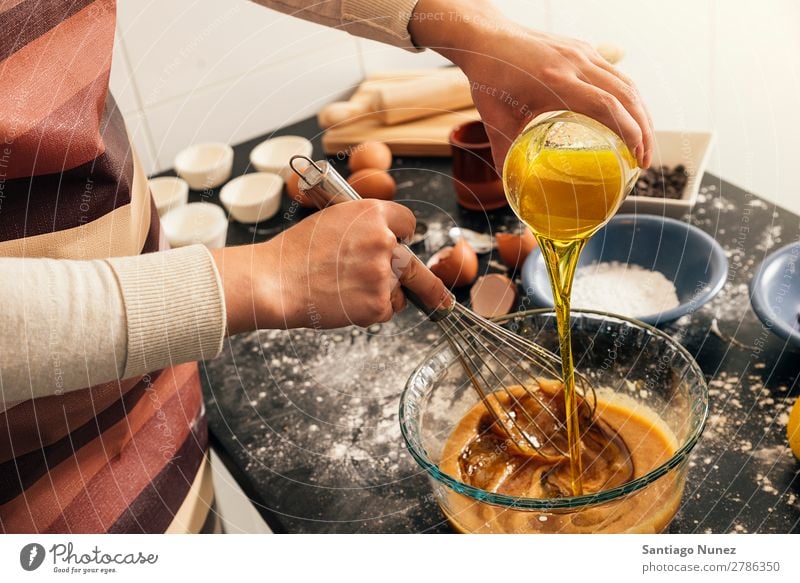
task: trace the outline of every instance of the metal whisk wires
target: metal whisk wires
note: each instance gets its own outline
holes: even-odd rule
[[[467,374],[470,383],[497,424],[521,453],[552,459],[569,457],[565,447],[551,437],[565,434],[564,418],[553,409],[548,393],[542,386],[546,379],[561,384],[560,359],[553,353],[498,324],[482,317],[456,302],[451,313],[436,321]],[[576,387],[585,415],[593,417],[596,406],[596,396],[593,385],[581,373],[576,373]],[[536,404],[539,415],[534,414],[524,400],[529,400]]]
[[[556,438],[565,435],[565,419],[553,407],[552,392],[545,391],[545,384],[561,381],[561,361],[555,354],[492,321],[487,320],[458,303],[452,295],[449,306],[428,307],[411,289],[403,288],[407,298],[433,321],[437,323],[468,376],[470,382],[498,426],[521,453],[552,459],[565,459],[569,453]],[[304,156],[293,156],[289,165],[300,176],[299,187],[319,208],[361,198],[326,160],[314,161]],[[576,391],[579,396],[581,409],[585,415],[593,416],[596,405],[596,396],[589,380],[576,372]],[[407,246],[399,245],[397,250],[409,261],[420,261]]]

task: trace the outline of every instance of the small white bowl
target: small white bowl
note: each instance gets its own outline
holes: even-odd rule
[[[295,155],[311,156],[313,151],[313,144],[305,137],[288,135],[272,138],[265,141],[256,146],[250,153],[250,163],[259,171],[277,173],[285,181],[292,170],[289,166],[290,158]]]
[[[180,206],[184,205],[188,202],[189,186],[187,182],[181,178],[168,176],[166,177],[159,177],[148,180],[149,188],[159,215],[162,216],[171,210]]]
[[[220,201],[230,213],[233,218],[242,223],[257,223],[273,217],[280,209],[282,190],[284,181],[279,175],[268,172],[258,172],[243,175],[234,179],[224,186],[220,193]]]
[[[186,181],[193,190],[202,190],[216,188],[228,180],[231,174],[234,154],[232,148],[227,144],[215,142],[192,145],[178,153],[174,162],[174,167],[177,174]]]
[[[162,227],[171,247],[180,247],[197,243],[201,243],[210,248],[220,248],[225,246],[228,223],[224,210],[215,204],[204,202],[195,202],[175,208],[164,215],[161,220]]]
[[[629,196],[623,201],[619,213],[631,213],[652,214],[676,218],[680,218],[694,207],[697,200],[700,185],[714,141],[713,132],[666,131],[656,130],[655,135],[655,145],[652,166],[657,167],[662,165],[672,167],[682,164],[686,169],[688,177],[681,199],[670,199],[662,197],[638,196]]]

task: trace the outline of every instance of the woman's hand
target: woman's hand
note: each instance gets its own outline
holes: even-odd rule
[[[364,200],[339,204],[318,212],[265,243],[212,250],[224,286],[229,334],[261,328],[334,328],[353,324],[363,326],[386,321],[405,306],[405,299],[398,282],[413,289],[428,305],[437,306],[447,301],[448,294],[442,282],[416,262],[408,262],[395,251],[398,239],[410,239],[415,229],[415,217],[410,210],[396,203],[373,200]]]
[[[651,161],[654,136],[650,117],[633,82],[602,58],[596,50],[584,42],[543,33],[523,27],[505,18],[487,2],[480,0],[419,0],[409,27],[414,43],[437,51],[461,68],[470,80],[474,101],[487,128],[497,169],[501,170],[509,146],[532,118],[546,111],[569,110],[587,115],[601,122],[619,134],[635,155],[640,166],[647,167]]]

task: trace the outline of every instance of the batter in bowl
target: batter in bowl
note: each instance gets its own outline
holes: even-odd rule
[[[453,430],[443,450],[441,470],[459,481],[491,493],[523,498],[561,498],[571,496],[571,476],[569,458],[558,451],[566,451],[567,438],[565,427],[557,422],[519,386],[508,388],[518,402],[503,390],[491,395],[516,413],[517,421],[533,416],[541,434],[537,437],[544,445],[542,455],[532,456],[518,452],[483,404],[479,402],[466,413]],[[667,475],[644,488],[611,502],[546,513],[511,509],[482,502],[454,492],[450,493],[448,518],[458,530],[473,532],[567,532],[659,532],[665,529],[677,510],[682,492],[675,475]],[[645,475],[668,461],[676,451],[676,438],[653,411],[632,400],[611,394],[603,401],[604,391],[598,391],[598,402],[594,414],[585,402],[581,408],[582,424],[581,446],[584,494],[589,495],[620,486]],[[564,408],[563,385],[557,381],[539,380],[538,395],[557,418],[563,419]]]

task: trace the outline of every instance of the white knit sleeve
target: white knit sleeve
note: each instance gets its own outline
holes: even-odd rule
[[[321,0],[310,2],[303,0],[253,0],[259,4],[287,14],[334,28],[342,29],[354,35],[375,40],[416,52],[422,50],[413,44],[408,27],[418,0]]]
[[[179,363],[212,358],[220,352],[225,332],[225,306],[221,283],[214,263],[206,247],[196,246],[133,257],[86,261],[52,259],[0,258],[0,355],[0,412],[28,399],[66,392],[118,379],[131,377]]]

